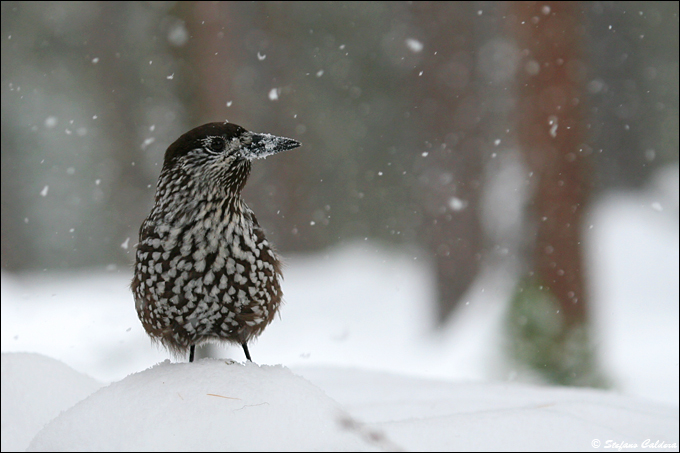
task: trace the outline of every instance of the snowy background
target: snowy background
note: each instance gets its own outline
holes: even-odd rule
[[[239,400],[205,401],[191,410],[211,412],[211,404],[229,404],[230,410],[268,402],[267,408],[256,420],[225,418],[224,423],[241,423],[243,437],[229,437],[233,448],[272,448],[271,438],[258,436],[255,426],[268,420],[290,419],[290,391],[299,407],[305,442],[279,443],[279,449],[479,449],[591,449],[592,439],[640,444],[647,439],[678,443],[678,169],[667,169],[645,192],[609,194],[591,211],[587,248],[596,284],[595,326],[601,358],[614,385],[613,391],[532,387],[513,382],[527,378],[521,371],[503,363],[501,326],[510,284],[489,268],[469,292],[464,309],[438,333],[431,332],[432,313],[423,310],[423,300],[432,299],[430,267],[413,249],[397,251],[367,241],[344,245],[320,254],[288,257],[285,284],[286,303],[278,318],[250,349],[257,364],[245,364],[240,348],[222,353],[238,363],[206,359],[194,367],[166,362],[167,354],[151,345],[135,315],[127,269],[101,273],[44,273],[2,277],[2,352],[36,352],[64,363],[55,363],[39,356],[3,356],[3,448],[25,448],[43,424],[102,384],[117,383],[49,426],[35,442],[33,449],[168,448],[166,433],[207,432],[200,446],[193,435],[175,439],[177,449],[220,449],[225,439],[199,416],[186,418],[178,405],[202,391]],[[109,443],[94,426],[111,426],[111,432],[129,432],[151,406],[167,420],[167,426]],[[129,393],[139,387],[154,389],[159,380],[170,382],[162,393]],[[179,392],[183,397],[168,402],[167,395]],[[316,385],[322,392],[290,373],[287,369]],[[274,381],[281,388],[262,391]],[[160,362],[161,366],[127,378]],[[63,364],[73,368],[71,377]]]
[[[16,2],[1,3],[2,184],[1,266],[2,450],[194,449],[461,450],[581,450],[654,448],[678,451],[679,361],[678,2]],[[272,325],[249,347],[255,363],[245,363],[241,348],[215,348],[195,364],[173,360],[148,340],[136,315],[129,285],[138,227],[149,211],[165,148],[180,134],[203,123],[225,119],[256,131],[292,137],[304,146],[256,164],[243,195],[285,260],[284,305]],[[546,284],[548,299],[521,299],[528,276]],[[585,307],[574,325],[562,322],[572,307]],[[598,386],[602,389],[551,387],[548,383]],[[545,310],[552,289],[562,305]],[[532,330],[548,334],[550,343],[527,335]],[[518,313],[518,305],[528,301],[530,310]]]

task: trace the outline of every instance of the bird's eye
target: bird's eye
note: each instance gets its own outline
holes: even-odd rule
[[[223,138],[219,137],[215,138],[213,138],[209,145],[209,147],[212,151],[217,152],[221,152],[225,150],[226,144]]]

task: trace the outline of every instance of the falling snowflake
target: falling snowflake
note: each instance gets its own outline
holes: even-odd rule
[[[421,42],[417,40],[412,38],[409,38],[405,40],[407,47],[413,52],[417,53],[423,50],[424,45]]]
[[[468,204],[468,202],[459,198],[455,197],[451,197],[449,200],[449,207],[454,211],[460,211],[466,208]]]

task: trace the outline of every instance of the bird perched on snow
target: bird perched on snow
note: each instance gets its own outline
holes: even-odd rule
[[[240,196],[251,169],[251,161],[300,146],[300,142],[287,138],[250,132],[235,124],[218,122],[203,125],[184,134],[168,147],[157,186],[154,207],[141,225],[132,285],[137,313],[147,333],[176,355],[190,353],[189,362],[193,361],[195,346],[210,342],[221,341],[241,344],[249,361],[248,342],[259,335],[273,319],[281,302],[281,264],[252,211]]]

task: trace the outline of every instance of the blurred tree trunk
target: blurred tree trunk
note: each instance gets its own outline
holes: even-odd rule
[[[435,257],[437,277],[437,323],[444,323],[477,276],[481,259],[482,238],[478,207],[481,189],[482,149],[480,126],[486,109],[478,93],[474,71],[473,17],[475,13],[472,2],[428,2],[414,5],[414,14],[429,48],[437,51],[425,55],[422,62],[423,71],[415,93],[421,113],[429,122],[422,124],[421,136],[429,148],[421,155],[416,156],[416,171],[420,173],[416,202],[422,213],[422,229],[421,236]]]
[[[184,101],[191,110],[189,117],[195,119],[188,127],[192,128],[204,123],[225,120],[228,112],[227,102],[233,99],[231,85],[238,62],[234,55],[232,42],[236,39],[233,34],[237,31],[231,19],[229,3],[221,3],[201,1],[197,2],[182,2],[177,4],[175,13],[185,21],[188,32],[192,38],[179,50],[180,56],[186,62],[182,76],[188,80],[184,85],[194,89],[184,93]],[[240,119],[237,124],[245,123],[245,119]]]
[[[591,187],[590,177],[591,151],[586,142],[587,121],[584,113],[586,68],[582,42],[585,34],[585,16],[580,2],[515,2],[511,8],[512,31],[523,57],[520,66],[518,96],[519,104],[518,138],[531,171],[535,186],[534,196],[529,206],[529,223],[534,225],[535,242],[528,274],[520,283],[513,300],[510,318],[512,337],[512,351],[516,359],[528,365],[550,381],[558,384],[600,386],[603,382],[596,368],[588,333],[588,304],[582,246],[582,220]]]

